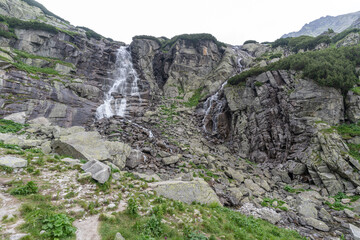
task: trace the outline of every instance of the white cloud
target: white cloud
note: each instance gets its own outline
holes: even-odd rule
[[[330,15],[334,16],[351,12],[360,11],[360,0],[344,0],[340,2],[332,0],[306,0],[300,1],[270,0],[221,0],[183,0],[179,1],[175,0],[170,1],[162,0],[84,0],[64,0],[60,1],[48,0],[37,0],[51,11],[75,25],[88,27],[101,34],[119,41],[130,43],[133,35],[147,35],[171,37],[184,33],[211,33],[221,41],[236,45],[242,44],[246,40],[253,39],[259,41],[272,41],[284,34],[293,31],[298,31],[304,24],[323,16]]]

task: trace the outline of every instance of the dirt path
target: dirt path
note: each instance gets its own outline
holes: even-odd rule
[[[91,216],[80,222],[79,220],[76,221],[72,224],[77,228],[76,235],[76,239],[79,240],[101,240],[101,238],[98,232],[99,224],[99,220],[98,222],[99,215],[94,215],[96,216]]]
[[[15,198],[7,194],[0,192],[0,218],[1,220],[5,216],[10,219],[11,218],[20,215],[19,210],[21,203]],[[16,229],[16,227],[17,227],[25,222],[21,219],[17,219],[15,222],[8,225],[3,230],[0,235],[12,236],[12,239],[18,239],[27,234],[18,233]]]

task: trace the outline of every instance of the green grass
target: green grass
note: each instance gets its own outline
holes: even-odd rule
[[[288,211],[288,209],[282,205],[286,204],[285,203],[284,201],[276,199],[264,198],[262,203],[260,204],[264,207],[269,207],[276,208],[280,209],[284,211]],[[274,202],[277,202],[278,205],[276,206],[274,206]]]
[[[52,75],[60,75],[59,72],[52,68],[42,68],[31,66],[21,62],[22,63],[13,63],[14,66],[18,69],[24,71],[28,73],[34,74],[41,73]]]
[[[189,107],[194,107],[198,105],[199,103],[199,102],[203,96],[201,93],[202,93],[203,88],[199,88],[195,90],[194,94],[190,97],[188,101],[184,103],[184,106]]]
[[[100,232],[103,240],[113,240],[116,233],[120,232],[124,238],[128,240],[149,239],[167,239],[171,240],[190,239],[226,239],[230,240],[241,239],[261,239],[265,240],[286,239],[290,240],[295,239],[304,239],[297,232],[279,228],[265,221],[251,217],[247,217],[228,208],[222,207],[217,204],[204,205],[196,204],[189,205],[166,199],[157,197],[152,202],[152,209],[147,215],[135,217],[125,212],[121,213],[113,213],[113,217],[109,218],[105,217],[101,219]],[[196,219],[195,212],[200,212],[200,217],[203,221],[195,221],[191,223],[179,223],[172,221],[174,215],[179,217],[188,216],[192,219]],[[148,206],[141,200],[136,201],[143,207]],[[161,223],[161,218],[167,223]],[[205,236],[211,236],[210,238]]]
[[[355,87],[350,90],[353,91],[356,95],[360,95],[360,87]]]
[[[33,181],[29,181],[28,183],[24,185],[22,183],[21,185],[10,190],[10,194],[13,195],[22,195],[24,196],[37,193],[38,191],[38,187]]]
[[[60,59],[45,57],[31,54],[24,51],[19,50],[15,49],[13,50],[17,55],[18,57],[23,58],[37,59],[41,59],[49,62],[53,66],[51,66],[52,68],[55,67],[56,64],[59,64],[73,68],[74,68],[74,65],[72,63],[61,61]],[[18,58],[14,58],[19,61],[21,60]]]
[[[344,139],[348,139],[353,137],[360,136],[360,123],[356,123],[358,124],[343,124],[332,127],[335,128],[338,132]]]
[[[10,120],[0,119],[0,133],[16,133],[23,129],[25,126],[25,125],[14,122]]]
[[[291,186],[287,185],[284,187],[284,190],[290,193],[294,193],[298,194],[298,193],[306,191],[305,189],[301,188],[292,188]]]
[[[20,211],[21,215],[26,222],[20,226],[20,230],[25,231],[31,235],[26,239],[33,240],[58,239],[75,240],[75,228],[71,226],[73,220],[65,214],[61,212],[62,206],[55,206],[51,204],[51,197],[36,194],[25,198],[20,199],[27,202],[21,205]],[[41,230],[45,230],[45,234],[40,234]]]
[[[332,204],[329,202],[328,201],[324,203],[327,205],[332,209],[339,211],[341,211],[345,209],[353,210],[353,208],[351,208],[349,204],[345,204],[347,205],[341,203],[341,200],[347,198],[345,199],[350,199],[351,202],[353,202],[357,201],[360,197],[359,195],[351,196],[346,196],[346,194],[341,192],[340,192],[334,196],[331,197],[335,199],[335,203]]]

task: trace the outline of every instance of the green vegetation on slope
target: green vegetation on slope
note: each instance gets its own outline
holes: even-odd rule
[[[331,39],[333,43],[336,43],[341,40],[345,38],[348,34],[352,33],[356,33],[360,32],[360,29],[349,29],[347,30],[346,30],[338,34]]]
[[[318,45],[321,43],[330,44],[331,40],[329,36],[325,35],[322,35],[317,37],[305,36],[296,37],[292,38],[293,37],[287,38],[283,38],[277,39],[273,44],[272,42],[272,47],[275,48],[279,46],[285,47],[289,47],[293,52],[297,52],[302,49],[303,50],[312,50]]]
[[[282,70],[291,70],[302,71],[302,77],[312,79],[321,85],[325,86],[334,87],[342,90],[343,94],[350,89],[358,82],[358,74],[355,67],[360,65],[360,46],[355,46],[353,47],[343,47],[336,49],[329,48],[324,50],[299,53],[288,57],[264,67],[253,68],[229,79],[229,84],[233,85],[237,85],[243,82],[244,83],[248,77],[255,76],[267,71]]]
[[[9,31],[0,30],[0,36],[7,38],[18,38],[16,37],[14,29],[38,30],[44,31],[55,34],[62,32],[69,35],[69,36],[73,36],[78,35],[78,33],[65,30],[61,29],[45,23],[36,21],[23,21],[19,19],[11,17],[0,15],[0,22],[1,22],[9,26]],[[88,28],[84,27],[77,27],[86,31],[85,33],[88,39],[89,39],[93,38],[97,40],[102,40],[103,36]],[[112,41],[112,39],[108,38],[108,40]]]
[[[152,208],[146,216],[133,215],[134,208],[146,207],[147,203],[144,199],[132,200],[136,203],[131,205],[130,209],[123,213],[114,213],[110,216],[101,216],[102,222],[100,232],[103,240],[112,240],[117,232],[120,232],[124,238],[128,240],[149,239],[166,239],[170,240],[197,239],[207,240],[212,239],[226,239],[230,240],[241,239],[262,239],[267,240],[274,239],[303,239],[299,234],[294,231],[279,228],[263,220],[247,217],[239,213],[224,207],[215,204],[205,205],[196,204],[190,205],[158,197],[152,200]],[[185,223],[173,221],[174,216],[188,216],[192,216],[193,221],[190,226]],[[148,196],[152,198],[155,196]]]
[[[23,129],[25,126],[25,125],[14,122],[10,120],[0,119],[0,133],[16,133]]]
[[[9,32],[14,32],[14,29],[18,28],[19,29],[23,29],[40,30],[52,33],[58,33],[59,31],[57,28],[51,25],[44,23],[36,21],[23,21],[19,19],[11,17],[8,17],[0,15],[0,22],[3,22],[9,26]]]
[[[86,31],[86,33],[85,33],[88,39],[89,39],[93,38],[97,40],[101,40],[101,39],[103,36],[88,28],[84,27],[77,27],[80,28]]]

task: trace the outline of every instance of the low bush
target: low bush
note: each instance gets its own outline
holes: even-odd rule
[[[253,43],[259,43],[255,40],[248,40],[244,42],[243,45]]]
[[[37,193],[38,192],[38,188],[36,184],[32,181],[30,181],[25,185],[23,185],[10,190],[10,194],[13,195],[22,195],[24,196]]]
[[[19,123],[14,122],[10,120],[0,119],[0,133],[16,133],[23,129],[24,127],[24,125]]]
[[[360,46],[355,46],[353,47],[344,47],[336,49],[329,48],[324,50],[294,54],[275,63],[273,63],[265,67],[261,67],[253,68],[247,71],[245,71],[229,79],[229,84],[236,85],[246,81],[248,77],[255,76],[267,71],[284,70],[289,70],[302,71],[302,77],[312,79],[321,85],[341,89],[344,94],[358,82],[358,74],[355,67],[360,65]]]
[[[88,39],[89,39],[93,38],[97,40],[101,40],[103,37],[103,36],[88,28],[84,27],[77,27],[80,28],[86,31],[86,33],[85,33]]]
[[[51,239],[59,239],[70,236],[74,234],[76,230],[76,228],[72,226],[73,219],[69,218],[67,215],[63,214],[52,214],[44,219],[42,222],[42,229],[45,230],[45,236]]]

